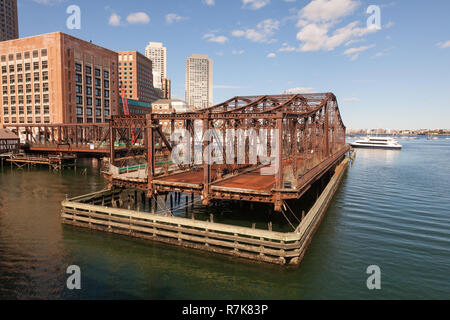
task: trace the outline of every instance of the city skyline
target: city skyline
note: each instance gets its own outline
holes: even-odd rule
[[[177,1],[148,3],[140,1],[128,1],[126,5],[110,1],[99,1],[87,4],[78,1],[82,14],[81,30],[67,30],[65,26],[67,1],[29,1],[19,2],[20,37],[60,30],[113,50],[137,50],[142,52],[149,41],[161,41],[168,49],[168,72],[172,81],[173,98],[184,98],[184,64],[186,57],[195,52],[207,54],[215,61],[215,74],[214,103],[218,103],[236,95],[258,95],[283,92],[288,90],[302,92],[334,92],[338,98],[345,124],[350,128],[445,128],[449,115],[450,98],[444,93],[449,84],[445,71],[449,69],[449,39],[445,8],[450,4],[443,2],[440,8],[429,6],[425,3],[404,3],[380,0],[381,16],[381,30],[368,32],[364,27],[370,15],[365,12],[371,3],[364,1],[343,0],[335,1],[336,7],[329,12],[326,1],[210,1],[208,5],[200,0],[187,4]],[[27,22],[37,15],[42,16],[42,23],[35,25]],[[423,19],[413,19],[415,12],[421,12]],[[432,111],[431,116],[424,116],[424,110]]]

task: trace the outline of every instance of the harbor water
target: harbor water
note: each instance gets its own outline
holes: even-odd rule
[[[260,264],[152,242],[62,225],[60,220],[61,202],[65,197],[85,194],[103,189],[107,184],[91,161],[80,162],[87,168],[87,175],[67,169],[61,173],[51,172],[47,169],[17,170],[5,166],[0,173],[0,299],[450,299],[450,141],[443,138],[432,142],[422,137],[416,140],[399,139],[404,147],[402,151],[376,150],[357,150],[356,160],[347,173],[300,267],[284,267]],[[70,290],[66,288],[67,268],[72,264],[81,268],[81,290]],[[381,290],[369,290],[366,283],[368,276],[366,269],[372,265],[380,266],[381,273]],[[247,208],[234,207],[218,209],[248,218]],[[261,209],[261,217],[250,217],[255,223],[266,218],[267,212]],[[258,216],[258,207],[250,213]],[[205,209],[198,207],[199,214],[205,213]]]

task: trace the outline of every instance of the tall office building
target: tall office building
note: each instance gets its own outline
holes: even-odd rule
[[[127,98],[130,99],[150,103],[159,99],[160,99],[160,95],[156,95],[153,85],[152,61],[143,55],[136,51],[123,51],[119,52],[119,81],[124,87],[127,94]]]
[[[213,96],[213,71],[212,60],[207,55],[193,54],[186,60],[186,101],[189,107],[202,108],[206,108],[212,106]]]
[[[162,89],[163,87],[162,83],[162,79],[167,78],[167,62],[166,53],[167,55],[166,49],[161,42],[150,42],[147,46],[145,52],[146,57],[152,61],[153,67],[153,85],[155,88]]]
[[[104,123],[114,114],[118,114],[119,107],[118,84],[118,54],[112,51],[60,32],[57,32],[20,39],[0,42],[0,58],[2,97],[0,101],[0,124],[42,124],[89,123]]]
[[[0,41],[4,41],[9,40],[16,39],[19,37],[18,28],[18,17],[17,4],[17,0],[0,0]]]

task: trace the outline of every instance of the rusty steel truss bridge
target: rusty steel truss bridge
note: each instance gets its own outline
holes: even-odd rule
[[[345,140],[345,127],[341,117],[335,95],[331,93],[317,94],[275,95],[236,97],[202,111],[182,114],[151,114],[139,116],[121,116],[113,117],[109,127],[110,141],[123,141],[128,149],[127,154],[117,155],[116,144],[110,144],[110,168],[105,174],[111,187],[115,186],[139,189],[147,192],[147,197],[151,197],[156,193],[177,192],[201,195],[203,204],[208,205],[211,201],[227,199],[273,204],[276,211],[281,211],[285,200],[298,199],[310,189],[313,183],[332,170],[340,163],[350,149]],[[260,148],[262,144],[268,157],[253,153],[255,140],[249,136],[227,135],[230,130],[234,132],[254,132],[256,136],[267,138],[258,140]],[[177,142],[183,143],[183,163],[171,161],[170,154]],[[173,141],[169,138],[180,124],[188,133],[183,141]],[[171,124],[165,133],[161,126],[163,121]],[[196,156],[199,152],[203,157],[200,162]],[[138,150],[137,145],[143,146],[145,151]],[[205,138],[207,131],[214,132]]]
[[[111,188],[118,187],[132,188],[145,191],[149,198],[156,193],[177,192],[201,195],[203,204],[207,205],[214,200],[229,199],[273,204],[276,211],[281,211],[285,200],[298,199],[321,177],[335,168],[350,149],[345,140],[346,128],[341,118],[336,97],[331,93],[311,94],[248,96],[238,96],[206,109],[196,112],[173,114],[153,114],[126,116],[113,116],[109,123],[102,124],[6,125],[20,136],[23,145],[32,152],[86,154],[109,157],[111,165],[103,171]],[[172,141],[171,137],[181,127],[187,133],[181,153],[184,161],[179,163],[173,161],[171,154],[179,141]],[[251,135],[228,135],[230,131],[235,132],[253,132],[261,140],[254,140]],[[256,141],[260,141],[257,148],[264,149],[266,157],[259,153],[254,154]],[[170,123],[164,131],[161,122]],[[213,131],[205,140],[205,132]],[[199,161],[198,154],[203,156]]]

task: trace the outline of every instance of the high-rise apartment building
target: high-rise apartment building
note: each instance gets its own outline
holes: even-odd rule
[[[155,88],[162,89],[162,79],[167,78],[167,62],[166,53],[167,55],[166,49],[161,42],[150,42],[147,46],[145,50],[145,54],[147,58],[148,58],[152,61],[153,69],[153,85]]]
[[[16,39],[19,37],[18,28],[18,17],[17,4],[17,0],[0,0],[0,41],[4,41],[9,40]]]
[[[186,59],[186,101],[189,107],[202,108],[206,108],[212,106],[213,100],[213,71],[212,60],[207,55],[193,54]]]
[[[42,124],[87,123],[102,123],[107,122],[111,115],[119,113],[118,66],[118,53],[60,32],[47,34],[14,40],[0,42],[0,53],[1,83],[2,93],[0,113],[0,124]]]
[[[118,53],[119,55],[119,82],[124,88],[127,94],[127,98],[130,99],[150,103],[161,98],[157,95],[153,87],[152,61],[143,55],[136,51],[123,51]]]

